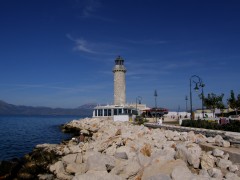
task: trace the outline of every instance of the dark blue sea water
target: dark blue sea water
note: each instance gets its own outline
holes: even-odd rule
[[[0,161],[5,160],[9,160],[13,158],[19,158],[32,151],[32,150],[37,144],[50,143],[59,143],[63,140],[70,138],[72,136],[69,134],[65,134],[61,132],[60,125],[70,121],[74,119],[79,119],[83,117],[63,116],[30,116],[32,117],[26,116],[0,116]]]

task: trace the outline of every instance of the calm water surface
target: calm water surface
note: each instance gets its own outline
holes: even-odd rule
[[[0,116],[0,160],[9,160],[13,158],[19,158],[32,151],[32,150],[37,144],[48,143],[59,143],[63,140],[70,138],[71,135],[62,133],[59,126],[74,119],[79,119],[83,117],[63,116],[35,116],[31,117],[19,116]]]

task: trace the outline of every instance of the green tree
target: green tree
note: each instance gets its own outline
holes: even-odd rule
[[[209,93],[207,97],[203,97],[203,101],[205,106],[209,109],[211,109],[213,113],[213,117],[215,117],[215,110],[216,108],[223,109],[224,107],[223,100],[224,94],[219,95],[219,96],[213,93]]]
[[[233,90],[232,89],[230,93],[230,97],[231,98],[227,99],[228,104],[230,108],[235,110],[237,116],[238,112],[239,108],[240,110],[240,95],[239,93],[236,99],[235,96],[235,95]]]

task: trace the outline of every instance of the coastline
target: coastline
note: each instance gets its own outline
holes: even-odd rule
[[[159,179],[163,178],[168,179],[212,179],[216,178],[231,179],[239,179],[240,173],[240,162],[234,163],[229,160],[229,154],[216,147],[223,147],[230,148],[230,143],[218,135],[214,137],[207,137],[201,134],[196,134],[192,131],[188,132],[180,132],[162,129],[158,128],[154,129],[143,126],[135,125],[128,122],[114,122],[109,118],[86,118],[79,120],[74,120],[68,123],[63,126],[63,131],[67,132],[71,131],[83,133],[85,137],[84,142],[77,143],[73,140],[65,141],[59,144],[43,144],[37,145],[33,152],[24,157],[24,164],[25,170],[21,169],[15,174],[18,178],[33,179],[92,179],[96,178],[111,179]],[[205,152],[200,146],[201,143],[214,143],[215,147],[213,150]]]

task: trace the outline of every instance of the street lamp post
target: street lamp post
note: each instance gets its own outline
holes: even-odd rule
[[[157,121],[157,100],[156,99],[158,95],[157,94],[157,90],[154,91],[155,101],[155,113],[156,123]]]
[[[142,97],[141,96],[137,96],[136,99],[136,110],[138,113],[137,106],[138,103],[141,104]]]
[[[187,103],[188,99],[188,96],[185,96],[186,104],[186,114],[188,111]]]
[[[190,77],[190,100],[191,116],[191,120],[195,119],[193,117],[192,102],[192,82],[195,83],[195,87],[194,90],[197,91],[198,91],[200,86],[202,89],[201,97],[202,103],[202,115],[204,118],[204,114],[203,103],[204,99],[203,88],[205,85],[200,77],[196,75],[194,75]],[[193,81],[193,78],[197,79],[197,81]]]

